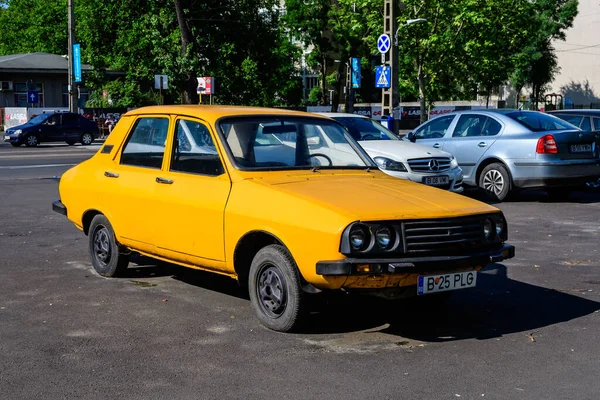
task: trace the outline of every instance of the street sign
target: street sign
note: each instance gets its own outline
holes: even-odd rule
[[[155,75],[154,80],[154,88],[157,89],[168,89],[168,76],[166,75]]]
[[[74,82],[81,82],[82,80],[81,60],[80,45],[81,44],[74,44],[73,47],[73,68]]]
[[[361,60],[358,58],[353,58],[351,59],[352,71],[352,88],[360,88],[361,86]]]
[[[391,40],[388,34],[383,34],[381,35],[380,35],[377,42],[378,50],[382,53],[387,53],[389,50],[391,46]]]
[[[27,100],[28,104],[37,104],[39,103],[39,99],[38,92],[36,91],[27,91]]]
[[[198,76],[197,81],[198,79],[197,94],[206,94],[210,95],[214,94],[213,83],[214,85],[214,78],[212,77],[199,77]]]
[[[376,66],[375,83],[375,88],[389,88],[391,80],[391,68],[388,66]]]

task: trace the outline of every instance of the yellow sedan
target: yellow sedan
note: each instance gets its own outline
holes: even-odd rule
[[[53,202],[53,210],[63,214],[88,236],[92,265],[99,274],[110,277],[119,275],[127,268],[132,251],[191,268],[206,270],[230,276],[248,288],[253,309],[264,326],[285,332],[299,329],[308,313],[307,296],[324,291],[343,290],[389,297],[426,296],[476,286],[478,271],[488,264],[514,256],[514,247],[507,244],[507,222],[497,208],[456,194],[385,175],[338,123],[328,118],[288,110],[222,106],[154,106],[137,109],[124,114],[103,146],[93,157],[64,173],[59,184],[60,199]]]

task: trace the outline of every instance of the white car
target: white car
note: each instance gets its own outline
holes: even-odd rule
[[[460,194],[464,190],[462,184],[464,174],[452,154],[429,147],[401,140],[380,124],[367,117],[355,114],[341,113],[317,113],[332,118],[344,125],[350,134],[363,148],[378,165],[381,170],[389,175],[449,190]],[[335,144],[326,143],[326,145],[334,146]]]

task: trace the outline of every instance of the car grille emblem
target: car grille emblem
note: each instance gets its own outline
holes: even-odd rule
[[[428,165],[430,170],[433,171],[438,171],[439,169],[439,163],[437,160],[433,159],[431,160],[430,160]]]

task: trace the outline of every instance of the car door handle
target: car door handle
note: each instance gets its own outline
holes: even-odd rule
[[[157,183],[166,184],[172,184],[173,182],[173,180],[163,178],[159,177],[157,177],[156,180]]]
[[[440,148],[442,146],[438,143],[435,143],[432,147],[436,148]]]
[[[481,142],[477,145],[480,147],[485,147],[488,145],[484,142]]]
[[[104,174],[104,176],[111,178],[118,178],[119,176],[119,174],[114,173],[107,171],[105,171]]]

